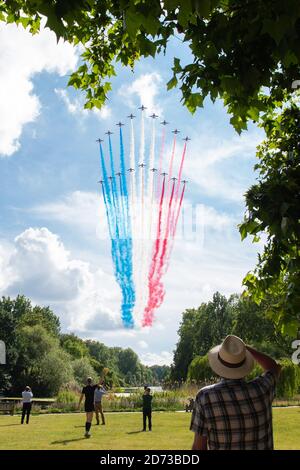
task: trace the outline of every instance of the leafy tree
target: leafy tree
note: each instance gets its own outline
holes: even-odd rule
[[[32,326],[22,326],[18,332],[18,346],[19,356],[12,374],[14,378],[12,392],[19,394],[25,385],[30,385],[33,389],[36,396],[48,396],[57,393],[60,387],[65,383],[73,379],[70,356],[59,349],[59,343],[42,325],[36,325]]]
[[[245,342],[251,344],[265,352],[271,354],[276,358],[287,357],[291,355],[290,341],[288,337],[277,331],[268,311],[268,305],[262,302],[259,306],[251,300],[237,295],[233,295],[227,298],[215,292],[212,302],[202,303],[198,309],[188,310],[183,313],[182,321],[178,332],[179,338],[175,352],[170,378],[174,381],[186,380],[190,364],[196,367],[195,378],[198,373],[199,360],[194,358],[204,357],[211,348],[220,343],[229,334],[234,334],[241,337]],[[204,363],[200,361],[202,367]]]
[[[251,344],[266,353],[278,359],[284,356],[290,357],[292,353],[290,338],[280,333],[273,322],[269,312],[269,305],[263,302],[259,305],[247,298],[236,296],[235,297],[233,324],[231,333],[243,338],[246,343]]]
[[[103,364],[98,362],[98,361],[91,357],[89,357],[89,362],[91,366],[92,366],[98,377],[99,376],[105,376],[105,368]]]
[[[155,384],[161,384],[169,379],[170,370],[170,366],[164,365],[162,366],[158,365],[154,365],[149,367],[152,372],[153,378]]]
[[[110,387],[114,387],[123,386],[125,385],[125,382],[124,377],[122,377],[113,369],[104,368],[103,372],[99,375],[104,376],[105,384]]]
[[[77,359],[73,361],[72,362],[72,366],[74,374],[74,376],[77,382],[82,385],[85,384],[88,377],[92,377],[94,381],[95,379],[96,381],[96,373],[89,361],[90,360],[86,357],[82,357],[84,358]]]
[[[88,355],[89,353],[88,349],[84,341],[80,338],[73,334],[64,334],[60,336],[60,341],[61,345],[65,351],[71,355],[74,359],[79,359],[83,357]]]
[[[49,307],[34,306],[33,308],[28,308],[24,313],[21,318],[21,324],[25,326],[31,326],[40,325],[44,327],[51,335],[58,337],[60,330],[60,323],[59,319],[52,311]]]
[[[183,319],[178,332],[179,336],[179,340],[174,355],[174,363],[171,374],[172,380],[185,380],[187,376],[188,367],[195,355],[204,355],[214,344],[218,344],[230,331],[232,322],[232,317],[228,311],[230,308],[230,302],[223,296],[217,292],[213,296],[213,300],[207,303],[203,303],[198,309],[186,310],[183,315]]]
[[[45,396],[47,397],[56,396],[61,388],[74,380],[74,376],[69,354],[58,348],[53,348],[48,354],[43,357],[39,365],[39,382],[38,387],[34,387],[34,391],[36,395]]]
[[[15,333],[18,321],[16,316],[14,314],[14,304],[12,300],[8,298],[7,299],[3,297],[0,303],[0,339],[5,342],[6,348],[6,366],[0,366],[0,389],[5,388],[9,388],[11,385],[11,377],[13,369],[17,361],[18,357],[18,342]]]
[[[139,360],[137,354],[130,348],[126,348],[128,349],[121,350],[118,357],[118,362],[119,370],[124,374],[130,374],[132,375],[136,374],[137,370],[138,370]]]
[[[217,292],[213,296],[212,301],[201,305],[199,309],[199,314],[197,317],[194,332],[194,350],[196,354],[205,354],[212,346],[221,342],[232,328],[232,300],[231,298],[227,300],[226,297]]]
[[[231,121],[237,130],[245,129],[247,120],[257,120],[260,113],[275,105],[274,98],[281,100],[285,89],[290,90],[292,81],[299,77],[300,7],[298,0],[247,0],[240,2],[233,0],[121,0],[73,0],[69,2],[61,0],[1,0],[0,5],[0,19],[9,23],[14,22],[28,28],[34,34],[39,31],[42,16],[46,17],[46,24],[57,36],[75,44],[81,44],[84,49],[82,55],[83,62],[70,79],[69,84],[86,91],[86,107],[102,106],[111,87],[110,80],[116,73],[116,63],[131,67],[142,57],[154,56],[158,53],[167,49],[170,38],[188,44],[192,59],[183,65],[178,58],[174,58],[173,75],[167,87],[180,86],[183,103],[192,111],[203,105],[204,98],[209,95],[212,100],[221,97],[232,116]],[[262,95],[262,87],[269,87],[271,95]]]
[[[259,241],[261,235],[268,238],[263,253],[259,255],[258,263],[254,273],[250,273],[244,278],[244,283],[252,297],[257,302],[264,300],[269,304],[269,313],[283,332],[295,337],[299,328],[300,316],[300,155],[299,140],[300,114],[297,103],[292,100],[284,109],[278,109],[268,115],[264,126],[267,138],[259,147],[257,155],[260,161],[255,167],[259,172],[258,182],[249,189],[246,195],[247,210],[244,221],[240,226],[242,239],[249,235],[253,237],[254,241]]]
[[[195,381],[198,383],[209,381],[216,381],[216,374],[212,370],[209,364],[207,355],[202,356],[197,356],[194,358],[189,366],[188,371],[187,377],[188,381]]]
[[[155,383],[156,379],[152,369],[141,364],[137,355],[131,348],[123,349],[119,347],[110,348],[97,341],[82,339],[73,334],[61,334],[59,321],[55,314],[47,307],[36,306],[32,307],[30,300],[21,295],[14,299],[3,297],[0,301],[0,338],[5,342],[7,351],[7,364],[0,367],[0,388],[12,394],[19,394],[26,384],[30,384],[34,389],[35,396],[55,395],[59,388],[75,380],[82,386],[88,376],[95,378],[102,376],[105,380],[106,384],[112,387],[126,384],[139,385],[146,383]]]
[[[183,313],[183,317],[178,332],[179,340],[176,346],[176,349],[174,353],[173,365],[171,371],[171,378],[174,380],[178,380],[185,379],[187,373],[188,367],[193,358],[194,352],[194,342],[195,326],[197,314],[197,310],[193,309],[188,309]]]
[[[112,352],[109,347],[105,346],[104,344],[94,340],[86,340],[85,343],[91,356],[100,363],[105,364],[106,364],[107,367],[112,361]]]

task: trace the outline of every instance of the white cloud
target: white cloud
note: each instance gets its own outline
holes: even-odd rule
[[[107,224],[102,222],[106,220],[106,214],[102,198],[100,194],[95,192],[75,191],[66,195],[60,200],[39,205],[29,209],[30,212],[37,216],[42,220],[54,220],[73,227],[79,232],[84,233],[95,238],[102,239],[106,239],[108,236]]]
[[[0,245],[0,260],[1,272],[0,283],[3,287],[2,292],[7,295],[25,294],[35,302],[49,305],[60,315],[63,324],[68,330],[84,331],[89,329],[100,330],[120,328],[121,324],[117,310],[119,298],[115,288],[114,280],[100,269],[93,269],[89,263],[71,257],[59,237],[45,228],[29,228],[15,238],[14,244],[11,248],[10,253]]]
[[[141,341],[138,341],[138,346],[143,349],[147,349],[149,346],[147,342],[143,340],[139,340]]]
[[[101,120],[109,118],[111,115],[111,110],[106,104],[100,109],[96,108],[92,108],[92,110],[84,109],[84,99],[82,96],[71,99],[68,92],[63,89],[55,89],[55,93],[60,97],[66,106],[69,113],[80,119],[84,119],[92,114]]]
[[[45,71],[52,73],[57,73],[62,76],[73,70],[77,63],[78,58],[75,47],[61,41],[57,44],[56,38],[54,33],[44,29],[37,35],[33,36],[22,28],[15,25],[5,25],[2,21],[0,35],[0,155],[10,156],[20,148],[20,139],[24,125],[36,120],[41,110],[41,105],[38,97],[34,93],[32,80],[35,74]]]
[[[103,240],[109,237],[107,226],[105,209],[101,195],[94,192],[75,191],[66,195],[59,200],[39,205],[29,209],[29,211],[41,220],[51,220],[60,222],[68,226],[74,227],[77,231],[85,234],[88,236]],[[203,204],[192,205],[188,198],[184,204],[184,213],[185,229],[184,236],[188,239],[193,239],[192,225],[194,212],[197,237],[203,238],[205,231],[210,230],[224,233],[236,225],[237,221],[230,215],[224,212],[219,212],[213,207]],[[178,239],[181,237],[181,219],[179,219]]]
[[[184,169],[184,176],[191,181],[195,183],[202,192],[207,195],[235,202],[241,202],[244,194],[248,188],[249,182],[254,180],[254,175],[253,171],[249,172],[249,158],[254,162],[256,147],[263,139],[263,132],[256,129],[243,134],[242,135],[224,139],[216,136],[212,129],[206,128],[195,133],[191,132],[192,140],[189,144]],[[244,163],[247,167],[247,171],[244,170]]]
[[[141,361],[144,365],[149,365],[147,366],[156,365],[170,365],[173,361],[173,354],[167,351],[161,351],[161,353],[160,354],[154,353],[147,353],[140,355]]]
[[[162,78],[158,72],[153,72],[142,75],[131,83],[122,85],[119,90],[119,95],[123,97],[127,105],[133,108],[135,107],[135,97],[138,96],[140,103],[147,107],[149,112],[155,112],[160,115],[162,114],[162,109],[155,100],[160,91],[160,86],[162,82]]]

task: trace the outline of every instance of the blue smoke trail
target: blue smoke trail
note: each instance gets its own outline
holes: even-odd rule
[[[120,158],[121,180],[121,193],[122,199],[125,215],[124,223],[125,227],[125,231],[126,237],[125,236],[126,253],[125,257],[126,279],[128,287],[128,300],[131,312],[131,317],[135,302],[135,289],[133,277],[133,260],[132,237],[132,233],[130,216],[129,201],[129,197],[126,178],[126,173],[125,158],[123,140],[122,129],[120,126]]]
[[[122,202],[122,196],[124,185],[124,177],[120,181],[122,190],[119,191],[114,177],[115,173],[112,145],[110,135],[109,136],[109,150],[110,164],[112,176],[111,178],[111,185],[109,185],[103,152],[100,144],[100,152],[103,177],[103,182],[104,202],[106,206],[107,216],[111,227],[110,231],[111,241],[112,258],[115,268],[115,273],[117,281],[121,289],[122,296],[121,315],[124,326],[130,328],[134,326],[132,312],[135,300],[135,292],[132,277],[132,268],[131,241],[127,239],[125,231],[125,218],[121,215],[120,205]],[[125,161],[123,165],[125,169]]]
[[[118,279],[118,283],[120,283],[122,279],[118,278],[118,274],[120,271],[120,264],[119,259],[118,252],[115,246],[115,239],[114,234],[116,231],[116,226],[115,215],[113,210],[113,206],[111,198],[111,190],[110,185],[108,179],[103,150],[102,146],[100,141],[100,158],[103,178],[102,189],[106,212],[108,223],[110,237],[111,239],[112,247],[111,251],[113,263],[115,267],[115,274]]]

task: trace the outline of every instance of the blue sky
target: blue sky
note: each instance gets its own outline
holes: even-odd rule
[[[130,346],[138,353],[145,364],[170,363],[175,345],[182,311],[208,300],[217,289],[226,295],[241,291],[241,281],[246,272],[254,266],[259,245],[241,241],[236,226],[242,219],[244,208],[243,194],[254,181],[255,146],[263,139],[262,132],[253,126],[239,137],[229,124],[229,117],[220,102],[213,104],[206,100],[205,107],[192,116],[180,103],[179,90],[167,92],[165,84],[170,78],[173,54],[189,61],[188,49],[176,38],[171,44],[167,55],[139,62],[133,71],[119,67],[106,107],[100,111],[83,111],[83,95],[67,87],[68,76],[79,62],[79,52],[68,44],[56,43],[55,38],[48,30],[33,38],[22,29],[1,24],[0,32],[0,295],[26,294],[34,302],[51,306],[61,320],[64,331],[72,331],[84,338],[95,338],[109,345]],[[168,141],[170,146],[172,129],[176,127],[191,137],[184,174],[189,181],[185,204],[186,229],[185,239],[177,239],[168,273],[165,278],[166,292],[165,302],[158,312],[152,329],[125,330],[120,328],[119,315],[120,294],[113,275],[104,211],[97,184],[100,174],[96,138],[132,112],[142,103],[170,122]],[[191,232],[191,206],[196,214],[197,232]],[[126,147],[128,150],[128,127],[124,129]]]

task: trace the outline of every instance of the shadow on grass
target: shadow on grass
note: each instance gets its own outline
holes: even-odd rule
[[[146,432],[142,430],[138,430],[138,431],[127,432],[126,434],[131,435],[132,434],[136,434]]]
[[[17,426],[21,426],[23,424],[19,423],[12,423],[10,424],[1,424],[0,427]]]
[[[79,441],[83,440],[87,440],[86,436],[81,438],[77,438],[66,440],[55,441],[51,442],[51,445],[60,444],[66,445],[70,443]]]

